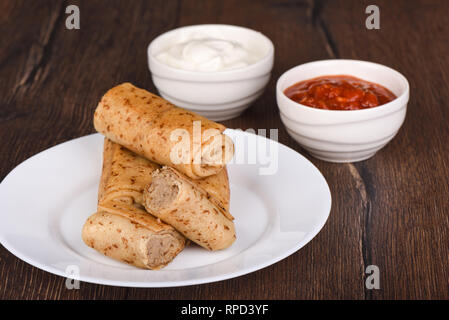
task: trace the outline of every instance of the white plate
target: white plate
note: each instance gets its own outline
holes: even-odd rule
[[[312,239],[324,225],[330,212],[331,198],[328,186],[322,175],[309,161],[293,150],[272,140],[237,130],[228,129],[226,133],[236,142],[236,159],[228,166],[231,189],[231,212],[235,218],[237,240],[230,248],[216,252],[209,252],[197,246],[189,246],[183,251],[165,268],[157,271],[141,270],[116,261],[104,256],[85,245],[81,238],[81,230],[84,222],[96,209],[98,182],[101,174],[103,137],[97,133],[64,143],[37,154],[16,167],[0,184],[0,240],[2,245],[19,258],[36,267],[64,277],[71,275],[82,281],[108,285],[138,287],[166,287],[199,284],[228,279],[249,273],[273,264],[297,251]],[[260,175],[261,169],[269,165],[254,163],[254,159],[263,159],[262,154],[267,146],[272,153],[267,159],[278,162],[278,171],[271,175]],[[236,164],[243,159],[246,164]]]

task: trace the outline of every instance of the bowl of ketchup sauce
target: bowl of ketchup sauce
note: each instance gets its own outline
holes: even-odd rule
[[[311,154],[317,158],[332,162],[352,162],[365,160],[371,157],[394,137],[404,121],[409,97],[409,85],[407,79],[397,71],[385,66],[365,61],[336,59],[319,61],[304,64],[291,69],[284,73],[277,82],[277,101],[280,111],[281,119],[290,135]]]
[[[379,106],[387,103],[397,98],[390,90],[378,84],[373,83],[348,75],[333,75],[331,76],[323,76],[308,80],[298,82],[284,90],[284,94],[292,100],[303,105],[326,110],[360,110]]]

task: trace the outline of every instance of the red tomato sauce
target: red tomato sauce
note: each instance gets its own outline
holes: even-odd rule
[[[311,107],[329,110],[357,110],[375,107],[385,104],[397,98],[390,90],[378,84],[373,83],[348,75],[336,75],[334,76],[323,76],[299,82],[287,88],[284,92],[287,97],[296,102]]]

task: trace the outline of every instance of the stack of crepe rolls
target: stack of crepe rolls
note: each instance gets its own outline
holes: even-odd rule
[[[232,216],[229,212],[229,186],[226,164],[232,157],[234,151],[232,141],[222,133],[225,127],[184,109],[178,108],[161,98],[126,82],[109,90],[101,100],[95,112],[94,119],[95,129],[105,135],[103,170],[98,195],[98,212],[88,219],[83,229],[83,239],[87,245],[110,257],[141,268],[158,269],[169,263],[184,247],[187,238],[209,250],[217,250],[229,247],[235,241],[235,230]],[[195,141],[195,134],[199,126],[200,138]],[[175,131],[181,131],[182,135],[172,136]],[[185,149],[185,135],[189,137]],[[173,153],[178,154],[183,161],[179,160]]]

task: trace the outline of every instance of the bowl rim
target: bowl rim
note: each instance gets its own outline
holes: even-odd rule
[[[408,103],[410,87],[407,78],[402,74],[396,70],[384,65],[377,63],[368,61],[352,59],[327,59],[323,60],[318,60],[305,63],[298,65],[287,70],[279,77],[276,83],[276,91],[277,97],[288,100],[288,103],[295,105],[301,110],[311,112],[331,114],[357,114],[361,115],[362,114],[367,115],[371,113],[376,113],[381,112],[402,101],[405,100],[404,103]],[[301,68],[315,64],[330,64],[332,63],[353,63],[359,65],[368,65],[378,67],[393,73],[405,84],[405,88],[402,93],[393,100],[385,104],[375,107],[365,109],[349,110],[331,110],[315,108],[296,102],[285,95],[284,90],[281,90],[281,84],[288,74],[296,71]],[[278,106],[281,110],[281,105],[278,100]],[[370,81],[361,78],[357,77],[363,80]],[[326,74],[330,76],[334,74]],[[352,76],[349,72],[348,75]],[[321,75],[317,75],[318,78]],[[385,85],[378,83],[383,86]],[[296,84],[294,83],[290,85]]]
[[[219,77],[221,76],[226,77],[237,74],[242,73],[242,75],[246,75],[251,70],[259,68],[268,63],[273,63],[274,51],[275,50],[273,42],[265,35],[261,32],[256,30],[241,26],[226,24],[197,24],[193,25],[184,26],[169,30],[159,35],[150,42],[147,48],[147,54],[150,70],[153,74],[152,64],[158,68],[184,76],[189,77]],[[247,66],[239,68],[228,70],[207,72],[203,71],[199,71],[185,70],[173,67],[163,63],[156,59],[156,57],[151,52],[158,42],[168,35],[173,34],[181,30],[201,28],[226,28],[237,29],[244,32],[248,32],[252,34],[257,35],[268,45],[268,52],[259,60]],[[268,71],[270,73],[272,66]],[[252,78],[251,76],[246,78]]]

